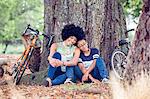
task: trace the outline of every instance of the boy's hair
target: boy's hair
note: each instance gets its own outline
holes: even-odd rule
[[[0,77],[3,77],[4,73],[4,70],[1,66],[0,68]]]
[[[85,38],[84,32],[82,28],[78,26],[76,26],[73,24],[68,24],[70,25],[65,25],[63,29],[61,34],[62,38],[63,41],[67,39],[71,36],[75,36],[77,38],[77,42],[78,41],[82,39]]]

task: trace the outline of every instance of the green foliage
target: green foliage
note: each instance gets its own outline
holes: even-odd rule
[[[11,41],[17,38],[20,38],[21,31],[22,33],[24,29],[27,24],[30,24],[36,28],[40,29],[42,32],[43,28],[43,20],[44,8],[43,1],[41,0],[1,0],[0,3],[0,14],[0,42]]]
[[[120,0],[120,1],[122,4],[124,8],[125,14],[128,15],[132,15],[133,17],[134,18],[139,17],[142,6],[142,0]]]

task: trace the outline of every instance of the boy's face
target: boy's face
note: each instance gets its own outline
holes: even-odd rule
[[[82,40],[78,41],[77,45],[81,51],[88,51],[88,42],[87,44],[86,40]]]

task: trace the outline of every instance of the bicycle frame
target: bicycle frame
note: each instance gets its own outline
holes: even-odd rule
[[[113,70],[116,77],[120,79],[123,79],[123,75],[124,75],[126,67],[125,69],[126,59],[126,57],[128,53],[130,46],[129,47],[129,42],[125,40],[120,40],[119,43],[119,47],[117,47],[113,52],[111,58],[111,65]],[[119,48],[120,46],[121,48],[124,44],[125,46],[127,43],[126,49],[127,47],[127,52],[124,51]],[[132,31],[135,29],[131,29],[125,32],[126,39],[127,37],[128,39],[128,32]]]
[[[13,72],[14,73],[15,73],[14,77],[14,81],[15,85],[19,84],[20,81],[25,71],[29,64],[32,54],[34,49],[37,48],[36,43],[36,42],[38,39],[39,34],[38,30],[35,30],[29,27],[30,26],[29,24],[22,36],[24,36],[28,29],[29,29],[34,32],[35,32],[37,33],[33,34],[33,38],[30,45],[28,45],[26,49],[21,56],[22,57],[19,57],[15,65],[13,66],[17,66]],[[54,36],[55,35],[51,35],[50,37],[44,34],[41,34],[45,37],[50,39],[49,40],[46,46],[50,46],[51,43]]]

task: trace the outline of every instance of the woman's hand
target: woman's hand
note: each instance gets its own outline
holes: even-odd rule
[[[52,57],[49,61],[50,64],[54,67],[58,67],[63,65],[63,62],[57,59],[53,58]]]

